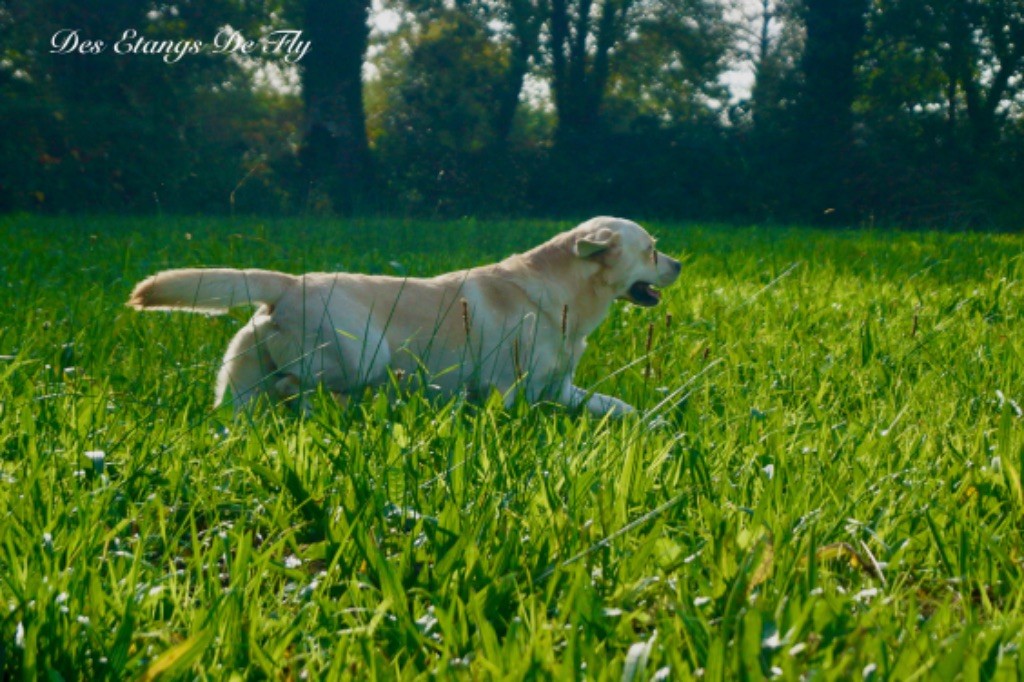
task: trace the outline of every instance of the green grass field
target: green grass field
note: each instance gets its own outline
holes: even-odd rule
[[[293,221],[0,217],[6,247],[0,254],[0,666],[4,679],[257,678],[624,679],[1012,679],[1024,672],[1024,433],[1024,239],[1014,236],[648,225],[668,253],[684,258],[683,276],[655,310],[618,305],[590,343],[577,383],[619,396],[644,409],[644,415],[606,422],[551,406],[513,408],[371,395],[344,409],[321,394],[309,419],[272,409],[238,421],[211,407],[215,369],[229,337],[247,317],[244,309],[220,318],[130,311],[123,305],[134,282],[164,267],[216,265],[428,275],[495,260],[571,225],[535,222]]]

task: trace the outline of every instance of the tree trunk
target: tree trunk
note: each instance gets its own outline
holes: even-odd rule
[[[798,144],[803,161],[802,166],[811,186],[820,187],[820,195],[808,198],[818,204],[814,209],[831,213],[854,205],[850,195],[850,186],[853,118],[852,107],[856,94],[856,55],[861,46],[866,29],[867,0],[840,2],[833,0],[807,0],[805,9],[806,41],[802,64],[804,84],[798,122]]]
[[[805,80],[803,111],[804,118],[814,126],[813,132],[833,145],[845,143],[849,138],[852,126],[852,105],[856,95],[855,58],[864,37],[867,2],[863,0],[840,2],[833,0],[806,0],[806,25],[807,35],[805,51],[802,62]]]
[[[496,106],[493,121],[493,130],[497,146],[501,148],[505,147],[512,129],[515,116],[526,75],[529,71],[529,59],[537,54],[540,33],[543,22],[543,14],[528,0],[510,0],[510,15],[509,19],[513,29],[513,36],[510,52],[509,64]]]
[[[552,65],[552,85],[555,107],[558,119],[556,131],[556,138],[560,141],[569,125],[568,120],[570,116],[571,102],[573,95],[570,79],[569,57],[566,50],[569,40],[569,22],[567,0],[551,0],[550,44]]]
[[[319,190],[330,198],[335,210],[348,214],[368,201],[373,184],[371,163],[366,132],[362,87],[362,68],[369,35],[368,16],[370,0],[304,0],[304,39],[311,41],[311,48],[302,62],[302,82],[306,116],[306,127],[301,159],[312,190]]]
[[[528,60],[519,60],[514,53],[496,107],[492,126],[496,145],[501,148],[505,146],[511,133],[522,87],[528,68]]]
[[[1007,43],[998,28],[993,32],[996,37],[994,51],[999,64],[991,75],[987,94],[972,72],[964,68],[962,84],[966,94],[968,118],[971,124],[975,152],[981,158],[988,156],[999,141],[1000,127],[997,113],[1000,105],[1006,97],[1011,80],[1018,71],[1024,55],[1024,45]]]
[[[965,0],[957,0],[949,5],[946,16],[946,42],[948,46],[946,69],[948,100],[948,122],[951,136],[956,133],[957,91],[963,92],[966,109],[966,121],[970,128],[971,142],[976,159],[983,159],[990,155],[998,144],[1000,133],[999,106],[1007,97],[1013,79],[1018,76],[1024,56],[1024,22],[1009,13],[1009,8],[1003,3],[995,2],[988,5],[975,5]],[[979,41],[987,38],[991,61],[986,65],[981,65],[983,49]]]
[[[567,0],[551,0],[550,40],[552,56],[554,99],[558,118],[556,130],[556,145],[571,147],[588,136],[597,126],[609,75],[609,60],[612,49],[621,38],[624,17],[632,0],[605,0],[601,5],[601,14],[594,29],[593,0],[580,0],[574,12],[570,12]],[[587,49],[593,38],[593,51]]]

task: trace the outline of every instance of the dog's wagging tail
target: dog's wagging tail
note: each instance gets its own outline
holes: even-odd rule
[[[391,376],[425,381],[429,389],[449,394],[464,391],[481,396],[497,389],[509,405],[520,392],[530,401],[550,400],[572,407],[583,406],[596,415],[629,413],[634,408],[616,397],[584,391],[571,381],[590,333],[602,322],[616,298],[644,306],[658,305],[662,289],[676,281],[682,268],[677,260],[657,251],[650,235],[634,221],[599,216],[530,250],[493,264],[427,278],[404,278],[343,273],[288,274],[269,270],[212,268],[168,270],[144,279],[132,291],[127,304],[138,309],[191,311],[217,315],[237,306],[257,305],[254,315],[230,342],[218,375],[215,405],[229,398],[237,412],[259,397],[296,400],[305,407],[308,392],[320,385],[340,396],[387,382]]]
[[[280,272],[255,269],[238,270],[234,269],[213,268],[193,270],[171,270],[148,277],[135,287],[127,304],[138,309],[192,310],[213,313],[222,313],[236,306],[259,304],[268,305],[280,299],[286,289],[299,281],[300,277]]]

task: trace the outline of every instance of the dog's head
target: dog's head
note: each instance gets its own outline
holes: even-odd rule
[[[678,279],[681,269],[680,262],[655,249],[655,241],[642,227],[631,221],[616,218],[598,217],[585,222],[573,231],[574,238],[573,251],[578,258],[601,264],[599,275],[606,286],[610,288],[614,296],[641,306],[654,306],[659,303],[661,296],[660,288],[670,285]]]

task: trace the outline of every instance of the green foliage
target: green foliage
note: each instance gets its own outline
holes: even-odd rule
[[[484,30],[465,14],[451,11],[429,24],[411,47],[404,64],[390,66],[389,73],[402,75],[402,80],[384,85],[393,97],[386,108],[386,114],[391,117],[384,135],[416,134],[427,140],[438,151],[458,154],[479,151],[494,144],[490,128],[494,100],[507,57],[489,41]]]
[[[12,132],[0,147],[0,210],[35,208],[54,210],[84,209],[229,210],[229,196],[243,179],[263,178],[262,202],[251,202],[250,210],[280,209],[288,184],[273,176],[269,165],[283,154],[295,132],[294,115],[280,116],[290,105],[279,96],[254,91],[250,73],[234,59],[205,52],[166,61],[163,54],[124,54],[116,46],[128,30],[141,39],[179,44],[190,40],[210,44],[226,25],[254,39],[267,27],[263,1],[229,0],[174,5],[118,0],[87,8],[66,0],[17,0],[5,3],[0,15],[0,115]],[[53,54],[50,43],[61,29],[77,29],[78,41],[103,41],[105,50],[97,54]]]
[[[735,40],[734,27],[724,19],[722,5],[704,0],[661,0],[641,3],[635,31],[619,48],[613,63],[608,100],[603,106],[606,118],[613,126],[616,119],[632,126],[640,117],[662,124],[678,124],[715,116],[717,112],[709,102],[725,102],[730,97],[727,89],[720,81],[731,45]]]
[[[343,213],[442,216],[574,215],[607,212],[691,219],[1019,229],[1024,225],[1022,103],[1024,80],[1024,8],[1015,0],[886,0],[837,3],[830,0],[768,0],[744,4],[749,17],[727,0],[389,0],[374,7],[398,18],[396,30],[370,32],[368,0],[220,0],[187,4],[116,0],[89,9],[68,0],[14,0],[0,4],[0,117],[13,132],[0,140],[0,210],[249,214]],[[51,55],[46,48],[56,30],[69,26],[109,44],[130,27],[152,40],[206,40],[228,25],[253,38],[276,28],[302,28],[313,49],[298,65],[277,65],[302,94],[275,85],[273,61],[202,53],[167,64],[159,55]],[[756,75],[750,97],[739,100],[724,84],[745,66]]]
[[[933,2],[905,2],[895,0],[877,3],[869,17],[869,33],[860,70],[861,92],[856,108],[869,133],[864,148],[878,176],[867,183],[874,194],[904,213],[906,222],[921,214],[946,212],[959,218],[1014,226],[1020,221],[1019,207],[1003,190],[1018,182],[1020,147],[1012,119],[1019,118],[1019,108],[1011,102],[1020,101],[1024,63],[1024,12],[1019,3],[964,0],[940,0]]]
[[[493,678],[748,678],[1003,679],[1021,675],[1024,432],[1021,414],[1024,245],[1017,237],[965,234],[855,232],[650,224],[666,252],[685,256],[683,275],[656,310],[617,305],[591,341],[578,380],[629,399],[646,414],[617,421],[597,420],[553,406],[437,403],[415,393],[394,401],[372,393],[344,408],[322,394],[308,419],[268,407],[238,421],[210,409],[214,371],[228,339],[246,312],[220,317],[132,312],[122,305],[134,281],[161,268],[195,265],[259,266],[295,271],[342,269],[425,275],[492,260],[535,243],[566,224],[511,222],[49,219],[3,218],[0,227],[18,247],[0,255],[7,304],[0,316],[0,649],[2,676],[94,679],[134,677]]]
[[[457,202],[462,211],[482,205],[500,211],[502,199],[492,193],[502,182],[487,170],[504,147],[496,122],[510,54],[499,44],[490,39],[482,23],[462,11],[440,11],[422,26],[414,25],[390,39],[387,48],[375,62],[383,76],[371,85],[371,134],[389,189],[406,207],[444,212],[448,203]]]

